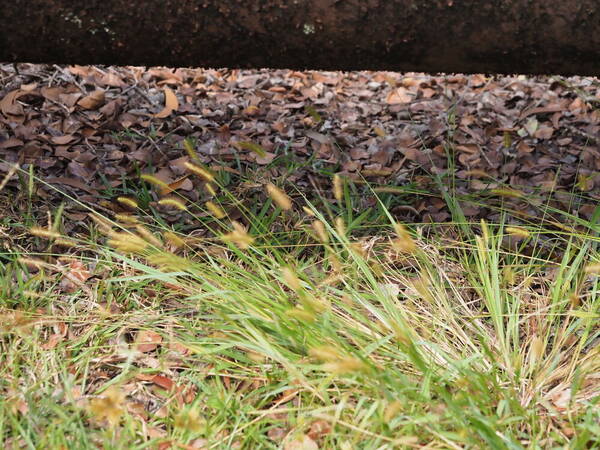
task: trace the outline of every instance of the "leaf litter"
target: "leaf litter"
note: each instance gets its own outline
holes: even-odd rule
[[[388,186],[410,186],[418,194],[401,196],[395,214],[411,221],[445,221],[451,216],[441,199],[439,180],[466,198],[474,190],[486,192],[505,184],[526,194],[540,195],[552,205],[571,208],[588,219],[600,194],[600,154],[597,147],[600,130],[600,82],[595,78],[489,77],[482,75],[435,75],[376,72],[303,72],[279,70],[216,70],[125,67],[53,66],[23,64],[19,75],[7,64],[0,66],[0,160],[5,164],[20,163],[23,170],[33,167],[35,174],[50,185],[39,185],[36,192],[44,201],[41,212],[60,196],[53,187],[66,192],[86,204],[120,212],[109,192],[121,189],[129,183],[139,183],[138,173],[155,173],[166,185],[154,200],[172,191],[191,203],[210,200],[199,193],[204,181],[190,178],[184,164],[197,163],[220,170],[263,168],[270,179],[286,175],[287,181],[303,192],[309,192],[315,179],[325,180],[324,174],[337,173],[350,180]],[[465,205],[465,214],[471,219],[494,219],[495,209],[479,204]],[[534,213],[531,204],[513,199],[511,206],[525,215]],[[74,202],[67,203],[66,213],[79,218],[84,210]],[[290,172],[282,161],[292,158],[299,167]],[[172,213],[167,220],[180,221],[187,211]],[[18,177],[13,173],[7,188],[18,188]],[[491,194],[490,204],[500,204]]]
[[[82,202],[115,214],[123,214],[123,203],[136,210],[138,201],[120,202],[106,194],[130,181],[139,183],[139,172],[153,185],[156,205],[171,206],[168,195],[178,193],[177,201],[212,203],[212,214],[219,219],[226,212],[202,194],[218,169],[234,174],[264,167],[263,197],[270,196],[281,209],[289,210],[295,202],[270,181],[284,176],[300,190],[309,193],[316,178],[329,185],[335,173],[334,199],[343,200],[342,179],[360,183],[366,179],[384,191],[407,185],[418,187],[422,195],[410,195],[403,207],[393,211],[397,219],[444,221],[451,217],[435,179],[450,174],[456,190],[466,195],[473,190],[488,192],[491,199],[511,203],[525,215],[527,210],[526,194],[543,192],[550,204],[573,207],[584,217],[591,216],[600,185],[600,154],[597,149],[600,115],[596,107],[600,97],[599,81],[587,77],[556,81],[548,78],[466,76],[462,75],[434,76],[418,74],[208,70],[120,67],[65,67],[28,65],[18,76],[0,64],[2,78],[0,112],[0,171],[8,173],[7,188],[18,192],[22,185],[12,168],[32,169],[45,182],[35,187],[42,216],[65,199],[50,186],[56,186]],[[147,422],[149,411],[160,418],[170,401],[184,408],[197,398],[193,386],[177,378],[181,356],[190,350],[170,338],[167,325],[162,333],[142,328],[122,329],[92,371],[86,393],[101,392],[85,400],[80,392],[72,397],[86,405],[94,418],[116,427],[126,410]],[[55,271],[61,275],[59,292],[70,294],[91,281],[95,267],[69,259],[56,262]],[[274,430],[272,440],[283,442],[284,448],[318,448],[317,442],[332,431],[329,421],[316,420],[305,435],[296,436],[283,429]],[[76,336],[78,324],[45,319],[42,349],[49,350]],[[135,380],[123,386],[105,387],[106,381],[116,377],[115,367],[134,354],[137,365],[153,370],[150,374],[138,373]],[[221,237],[244,249],[254,241],[244,225],[233,221],[233,229]],[[465,203],[465,216],[493,220],[494,209]],[[177,423],[184,427],[203,427],[192,408],[177,415]],[[414,245],[401,226],[396,227],[398,253],[410,253]],[[64,212],[70,219],[87,220],[87,211],[75,202],[68,202]],[[285,166],[271,163],[290,154],[301,163],[291,174]],[[322,222],[314,220],[315,239],[327,244],[329,238]],[[164,217],[176,223],[189,213],[184,206]],[[526,231],[515,226],[507,230],[516,237],[527,238]],[[556,390],[554,404],[567,404],[564,391]],[[162,430],[149,427],[147,435],[162,436]],[[163,351],[169,355],[166,366],[156,355]],[[117,307],[99,302],[98,312]],[[145,293],[149,300],[158,295],[150,286]],[[27,412],[27,404],[19,400],[16,409]],[[578,204],[564,194],[578,192]]]

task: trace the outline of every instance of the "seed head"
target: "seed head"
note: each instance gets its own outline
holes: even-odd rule
[[[397,238],[392,240],[392,248],[397,251],[403,253],[414,253],[417,247],[415,242],[409,233],[403,225],[398,223],[394,223],[394,228]]]
[[[326,244],[329,242],[329,236],[326,230],[325,226],[323,222],[319,220],[316,220],[312,222],[312,226],[317,236],[321,243]]]
[[[185,241],[176,234],[172,232],[168,231],[164,231],[163,234],[164,239],[172,245],[177,248],[181,248],[185,246]]]
[[[214,181],[215,177],[209,170],[205,168],[189,162],[185,162],[184,165],[187,169],[204,179],[205,181],[209,183]]]
[[[510,235],[520,238],[524,239],[530,237],[530,235],[529,231],[521,227],[506,227],[506,232]]]
[[[143,174],[142,176],[141,174],[141,179],[161,189],[162,190],[169,191],[170,189],[169,185],[155,176],[148,174]]]
[[[100,396],[92,400],[89,406],[89,410],[92,415],[101,420],[105,420],[113,427],[119,424],[121,418],[125,411],[123,407],[125,399],[125,395],[117,388],[113,386],[108,389]]]
[[[212,201],[209,201],[205,203],[206,207],[213,216],[217,219],[222,219],[226,217],[227,215],[223,209]]]
[[[292,207],[292,201],[288,195],[282,190],[273,184],[269,183],[265,186],[269,196],[270,196],[277,206],[284,210],[290,210]]]
[[[187,208],[183,202],[177,199],[173,198],[165,198],[158,201],[160,205],[173,207],[182,211],[187,211]]]
[[[62,235],[59,233],[55,231],[44,228],[38,227],[31,227],[29,231],[32,235],[40,237],[47,239],[56,239],[61,237]]]
[[[254,243],[254,238],[248,234],[244,226],[234,220],[232,223],[233,231],[221,237],[226,242],[230,242],[242,249],[246,249]]]
[[[118,197],[117,200],[121,204],[133,209],[137,209],[138,207],[138,203],[134,200],[128,197]]]
[[[284,267],[282,270],[282,275],[285,282],[290,288],[296,292],[300,291],[302,288],[300,280],[292,269],[288,267]]]
[[[341,202],[343,198],[343,181],[341,177],[337,174],[335,174],[333,178],[333,190],[335,199],[339,202]]]

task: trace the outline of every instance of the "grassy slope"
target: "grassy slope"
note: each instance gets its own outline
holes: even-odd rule
[[[334,190],[338,200],[287,210],[286,195],[271,191],[274,203],[248,210],[227,192],[221,196],[224,207],[235,203],[249,227],[235,229],[226,218],[197,217],[213,230],[215,238],[195,239],[167,234],[165,227],[148,216],[144,227],[100,221],[95,229],[109,235],[111,246],[86,239],[79,242],[75,260],[9,251],[3,255],[0,312],[0,435],[7,448],[259,448],[394,448],[399,446],[441,448],[591,448],[600,445],[599,410],[600,378],[597,226],[564,213],[562,229],[539,222],[519,228],[498,224],[418,225],[394,228],[384,203],[357,215],[350,185]],[[456,199],[447,197],[458,220],[463,220]],[[41,240],[57,237],[36,229],[31,232]]]

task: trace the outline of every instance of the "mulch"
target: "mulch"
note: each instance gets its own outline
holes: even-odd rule
[[[496,204],[507,203],[524,217],[535,215],[540,204],[555,205],[589,219],[600,197],[600,82],[594,78],[405,74],[381,72],[303,72],[279,70],[176,69],[131,67],[97,67],[0,64],[0,177],[18,163],[25,172],[33,166],[34,172],[43,182],[35,185],[41,213],[66,199],[63,194],[105,212],[121,212],[125,207],[114,199],[141,186],[140,173],[151,173],[170,187],[165,191],[151,193],[155,202],[163,195],[184,197],[190,204],[206,201],[209,195],[198,177],[191,176],[184,163],[191,161],[225,171],[234,179],[255,179],[257,187],[270,180],[307,195],[316,189],[331,196],[331,176],[337,173],[358,183],[406,188],[410,195],[398,195],[396,214],[408,221],[444,221],[451,218],[441,191],[449,188],[466,200],[461,205],[468,219],[493,218]],[[64,214],[75,221],[85,220],[87,209],[75,201],[67,201]],[[19,192],[24,183],[15,172],[3,192]],[[182,220],[187,213],[176,211],[166,217],[172,221]],[[374,203],[372,195],[360,199],[366,208]],[[485,202],[467,200],[474,194]]]

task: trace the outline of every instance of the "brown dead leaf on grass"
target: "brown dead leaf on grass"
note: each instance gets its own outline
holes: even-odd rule
[[[158,333],[154,331],[150,330],[141,330],[137,332],[134,345],[137,350],[143,353],[151,352],[157,349],[162,342],[162,336]]]
[[[283,448],[285,450],[318,450],[319,448],[316,442],[307,435],[303,435],[292,440],[290,440],[284,443]]]

